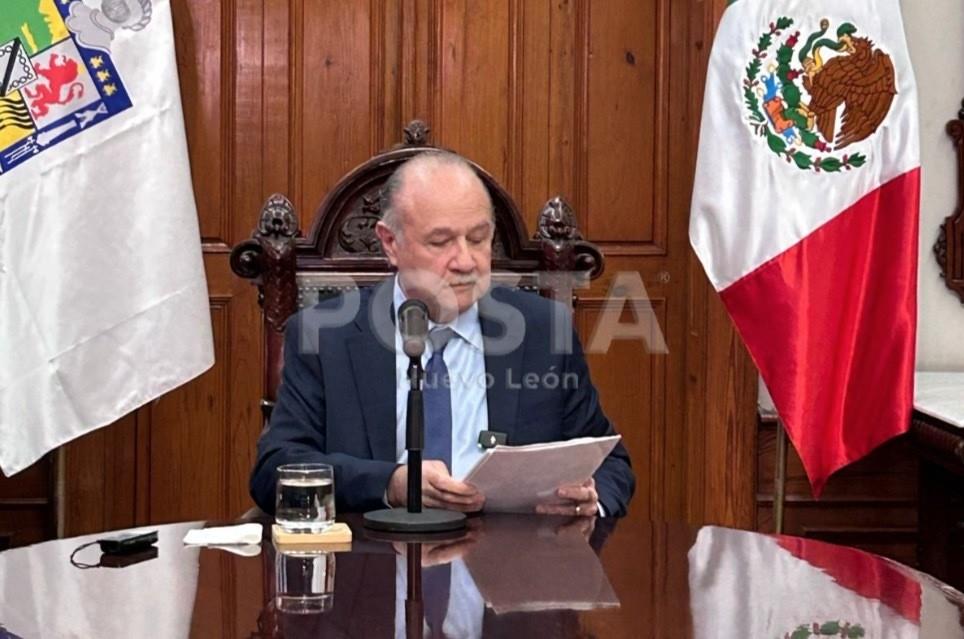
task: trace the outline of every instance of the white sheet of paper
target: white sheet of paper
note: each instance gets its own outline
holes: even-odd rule
[[[560,485],[580,483],[591,477],[620,439],[619,434],[605,437],[584,437],[565,441],[516,446],[498,446],[486,452],[463,480],[477,487],[486,497],[485,510],[491,512],[532,512],[537,504],[551,501]]]

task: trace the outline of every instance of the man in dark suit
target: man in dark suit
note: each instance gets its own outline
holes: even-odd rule
[[[426,438],[423,467],[423,501],[426,506],[473,512],[484,508],[485,495],[460,479],[482,454],[475,441],[482,429],[504,432],[511,446],[615,433],[601,408],[567,308],[533,294],[491,285],[491,250],[494,228],[492,205],[486,190],[470,165],[453,153],[432,152],[417,156],[398,169],[385,186],[383,218],[376,229],[384,250],[398,274],[377,287],[329,299],[292,317],[286,328],[284,372],[270,424],[260,438],[250,493],[262,509],[273,512],[276,468],[285,463],[324,462],[334,466],[338,509],[365,511],[385,506],[405,506],[407,477],[404,432],[407,358],[400,351],[400,337],[393,323],[394,312],[406,299],[417,298],[428,305],[431,321],[428,347],[422,361],[426,371],[425,408]],[[581,516],[624,515],[635,484],[626,450],[620,443],[586,483],[560,487],[555,497],[539,507],[540,512]]]

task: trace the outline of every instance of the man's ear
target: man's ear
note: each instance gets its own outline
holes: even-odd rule
[[[392,266],[397,267],[397,253],[398,251],[396,235],[384,222],[380,221],[376,224],[375,231],[377,236],[382,246],[384,252]]]

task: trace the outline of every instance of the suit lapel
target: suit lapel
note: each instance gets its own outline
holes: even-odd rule
[[[513,433],[516,427],[516,419],[525,342],[507,354],[500,354],[496,343],[503,339],[508,326],[513,326],[508,316],[509,311],[514,309],[504,302],[494,300],[492,294],[498,289],[493,289],[488,294],[479,300],[479,318],[483,338],[486,373],[493,382],[488,390],[486,398],[489,426],[490,430],[507,433],[510,445],[513,443]]]
[[[365,291],[355,323],[359,330],[358,334],[346,340],[358,399],[361,405],[366,431],[374,460],[396,461],[396,400],[395,355],[394,350],[383,345],[374,331],[370,319],[380,315],[391,321],[391,286],[388,287],[387,298],[383,289],[386,284],[382,283],[372,291]],[[377,305],[373,312],[369,312],[372,304]],[[390,284],[394,281],[390,277],[386,282]]]

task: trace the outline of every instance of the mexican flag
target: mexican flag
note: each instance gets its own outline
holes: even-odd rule
[[[202,373],[214,363],[211,324],[177,75],[169,0],[116,0],[94,3],[71,0],[6,0],[0,4],[0,466],[6,475],[18,472],[55,447],[118,418]]]
[[[802,459],[816,496],[832,473],[908,428],[912,403],[915,340],[920,171],[916,85],[907,50],[898,0],[856,0],[852,2],[737,0],[725,10],[712,52],[707,80],[690,226],[690,241],[762,375],[790,437]]]

